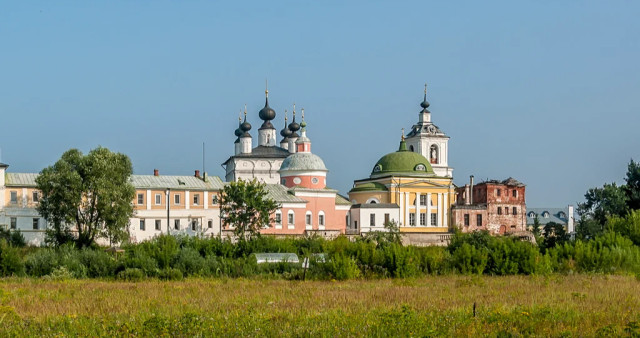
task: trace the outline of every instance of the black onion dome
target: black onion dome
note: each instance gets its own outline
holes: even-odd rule
[[[288,128],[292,133],[292,134],[300,130],[300,126],[295,120],[295,116],[294,114],[293,121],[289,124]]]
[[[426,93],[423,101],[424,102],[421,102],[420,106],[425,109],[429,107],[430,105],[428,101],[426,99]]]
[[[243,133],[243,132],[240,128],[239,126],[235,131],[235,133],[234,131],[235,136],[240,137]]]
[[[267,96],[265,103],[265,106],[259,112],[259,118],[265,121],[269,121],[275,119],[276,115],[276,113],[273,109],[269,107],[268,98]]]
[[[246,115],[245,118],[244,122],[240,125],[240,129],[244,132],[246,133],[247,132],[252,128],[251,124],[246,121]]]
[[[284,137],[285,138],[289,137],[290,135],[291,137],[292,131],[290,130],[285,126],[286,127],[282,129],[280,133],[280,135]]]

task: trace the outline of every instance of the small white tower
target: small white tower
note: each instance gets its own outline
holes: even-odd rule
[[[429,160],[436,175],[444,177],[452,177],[453,168],[448,166],[448,143],[449,137],[436,126],[431,120],[431,112],[427,109],[430,105],[426,98],[427,86],[425,83],[424,96],[423,102],[420,105],[422,109],[419,113],[419,119],[418,123],[411,127],[411,131],[407,134],[406,143],[409,150],[421,154]]]
[[[269,107],[268,96],[268,86],[265,92],[266,99],[265,106],[259,112],[259,117],[264,121],[262,125],[258,131],[259,136],[258,145],[261,146],[272,147],[276,145],[276,130],[270,121],[276,118],[276,113],[273,109]]]

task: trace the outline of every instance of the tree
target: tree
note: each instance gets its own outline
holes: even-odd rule
[[[625,177],[626,184],[623,189],[627,198],[627,204],[630,210],[640,210],[640,163],[636,162],[632,159],[628,165],[628,169]]]
[[[47,232],[47,242],[59,245],[72,241],[79,247],[91,246],[97,238],[107,238],[112,242],[119,242],[127,238],[129,221],[133,213],[132,201],[135,195],[135,189],[129,180],[132,173],[132,165],[130,159],[124,154],[112,152],[106,148],[99,147],[90,151],[86,156],[76,149],[67,150],[55,164],[42,170],[35,183],[42,194],[37,210],[52,226]]]
[[[557,223],[553,222],[548,222],[544,227],[544,246],[547,248],[553,248],[558,244],[562,244],[569,240],[569,236],[566,230],[562,224]]]
[[[229,227],[233,226],[234,233],[239,239],[244,240],[248,239],[258,234],[261,228],[270,226],[271,215],[280,207],[275,201],[267,197],[266,185],[255,180],[247,181],[241,179],[235,182],[231,182],[225,186],[222,192],[220,201],[221,205],[221,218],[225,227]]]
[[[534,222],[532,226],[532,232],[536,238],[537,237],[540,236],[541,232],[541,225],[538,218],[538,215],[535,216]]]
[[[383,247],[391,243],[402,245],[402,238],[399,229],[398,224],[393,220],[386,222],[384,224],[385,231],[371,231],[367,232],[364,236],[364,240],[367,241],[375,242],[378,248]]]
[[[627,203],[628,199],[624,187],[620,187],[615,183],[604,184],[602,188],[590,188],[585,195],[586,202],[578,204],[578,213],[582,216],[594,219],[600,224],[604,225],[608,217],[615,216],[623,216],[627,213],[628,209]]]

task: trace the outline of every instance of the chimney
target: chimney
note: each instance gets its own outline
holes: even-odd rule
[[[469,196],[470,204],[474,205],[473,204],[473,197],[474,181],[474,177],[472,174],[470,177],[470,192]]]
[[[200,170],[195,170],[195,175],[194,175],[196,178],[200,178]]]
[[[159,176],[159,170],[158,169],[154,169],[154,176]]]
[[[570,235],[571,234],[574,232],[574,209],[573,205],[569,205],[568,207],[567,224],[567,231]]]
[[[464,200],[464,205],[470,205],[470,192],[469,185],[467,184],[465,184],[464,189],[465,187]]]

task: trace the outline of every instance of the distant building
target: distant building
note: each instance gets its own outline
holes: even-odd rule
[[[527,211],[527,215],[526,219],[528,227],[531,229],[537,217],[539,223],[542,227],[551,222],[560,224],[564,226],[568,233],[573,233],[575,230],[575,221],[578,217],[578,216],[574,209],[573,205],[569,205],[565,208],[529,208]]]
[[[487,230],[492,234],[508,234],[526,231],[526,220],[525,185],[512,178],[501,181],[493,180],[487,181],[474,185],[471,175],[470,184],[457,188],[457,203],[452,209],[452,216],[454,224],[463,232],[472,232],[478,230]]]

